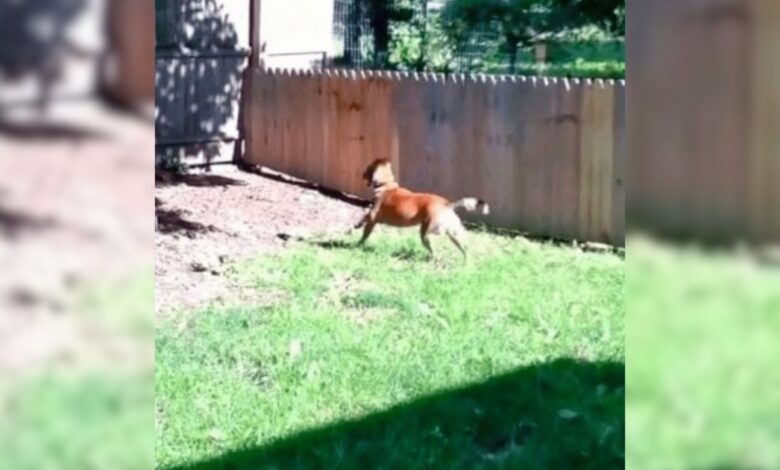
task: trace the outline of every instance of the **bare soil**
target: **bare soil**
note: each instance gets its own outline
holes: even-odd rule
[[[228,303],[249,300],[255,289],[235,284],[225,275],[224,268],[232,262],[286,249],[292,242],[312,236],[347,232],[363,212],[364,202],[271,172],[257,169],[240,169],[231,165],[212,166],[210,172],[190,170],[185,176],[157,171],[155,201],[157,217],[156,250],[156,306],[158,314],[177,310],[197,308],[215,302]]]
[[[154,128],[151,120],[119,113],[94,102],[70,102],[55,106],[47,116],[5,116],[0,125],[0,262],[4,268],[0,280],[0,376],[25,371],[66,358],[104,356],[103,352],[79,354],[96,345],[94,326],[84,320],[83,307],[76,298],[92,289],[112,283],[121,283],[126,277],[152,271],[153,227],[151,200],[153,173]],[[106,337],[105,343],[119,344],[119,339]]]

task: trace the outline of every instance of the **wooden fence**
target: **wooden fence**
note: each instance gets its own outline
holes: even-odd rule
[[[138,0],[131,2],[120,0],[110,0],[106,5],[108,60],[104,61],[100,76],[102,92],[119,104],[130,106],[155,101],[154,40],[153,27],[155,19],[154,3],[150,0]]]
[[[624,147],[624,82],[479,76],[340,71],[304,72],[252,69],[245,108],[247,148],[246,160],[336,189],[368,198],[370,194],[360,176],[366,165],[375,158],[391,158],[401,184],[414,190],[435,192],[453,198],[476,196],[486,199],[494,209],[486,221],[492,225],[519,229],[536,235],[623,244],[625,228]]]
[[[629,1],[628,12],[630,34],[627,41],[630,87],[629,91],[628,138],[630,156],[628,211],[632,224],[664,233],[722,241],[750,238],[757,241],[780,240],[780,56],[776,47],[780,42],[780,2],[773,0],[706,2],[694,0]]]

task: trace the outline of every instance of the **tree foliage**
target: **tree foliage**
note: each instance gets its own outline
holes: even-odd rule
[[[450,35],[457,41],[465,41],[475,29],[491,29],[496,31],[503,40],[503,46],[510,56],[510,67],[514,69],[519,49],[553,34],[590,24],[597,24],[606,28],[617,30],[624,27],[624,15],[624,0],[451,0],[445,8],[444,23]]]
[[[373,38],[374,52],[373,60],[376,67],[386,65],[391,37],[390,32],[390,28],[391,22],[407,22],[411,20],[415,11],[401,0],[355,0],[356,6],[361,9],[368,20]]]
[[[503,70],[528,72],[528,66],[535,67],[532,71],[542,73],[530,57],[528,47],[539,41],[548,42],[550,55],[558,42],[562,45],[554,50],[569,49],[583,43],[597,43],[600,51],[624,35],[625,13],[624,0],[448,0],[443,10],[429,9],[430,0],[352,0],[348,11],[344,58],[348,64],[381,68],[398,68],[406,70],[434,70],[438,71],[471,70]],[[601,62],[593,65],[612,67],[612,54],[600,54],[596,57],[578,56],[576,60]],[[368,37],[370,41],[360,41]]]

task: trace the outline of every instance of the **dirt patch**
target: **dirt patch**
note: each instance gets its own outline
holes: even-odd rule
[[[124,339],[114,335],[101,342],[94,333],[89,333],[78,296],[97,286],[121,282],[127,276],[134,276],[146,269],[151,276],[153,241],[150,199],[152,190],[154,130],[151,122],[118,113],[92,101],[54,104],[50,115],[26,120],[14,116],[0,125],[0,261],[4,269],[0,281],[0,375],[20,373],[65,357],[72,362],[87,357],[106,357],[104,343],[118,344]],[[139,306],[151,314],[151,294],[147,304]],[[150,352],[149,341],[139,344]],[[129,360],[140,360],[138,356],[129,355]]]
[[[296,181],[287,180],[283,175],[237,168],[231,165],[213,166],[210,172],[190,172],[184,176],[158,171],[156,179],[156,208],[158,220],[156,239],[156,305],[158,313],[174,310],[195,308],[215,302],[251,302],[251,287],[239,285],[224,273],[231,262],[285,249],[297,240],[324,234],[343,234],[356,222],[364,210],[359,201]]]

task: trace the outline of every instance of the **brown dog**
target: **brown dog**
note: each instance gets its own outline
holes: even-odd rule
[[[455,212],[456,208],[463,207],[470,211],[480,209],[483,214],[488,214],[490,208],[484,201],[474,198],[464,198],[452,203],[439,195],[412,192],[399,186],[393,174],[391,164],[387,159],[377,159],[368,166],[363,175],[367,183],[374,191],[374,198],[372,207],[355,227],[357,229],[364,225],[364,233],[358,245],[364,244],[377,223],[400,227],[421,226],[421,241],[432,258],[433,252],[429,239],[430,234],[446,234],[466,258],[466,252],[463,245],[463,237],[465,230],[459,218]]]

